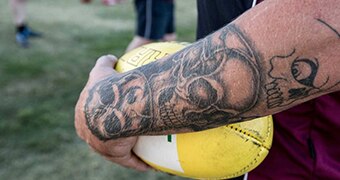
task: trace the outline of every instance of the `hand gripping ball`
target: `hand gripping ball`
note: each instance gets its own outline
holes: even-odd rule
[[[259,165],[267,155],[272,144],[273,130],[272,116],[267,116],[245,122],[232,124],[208,130],[190,133],[154,136],[140,136],[133,150],[135,154],[148,164],[158,170],[184,177],[200,179],[221,179],[237,177],[250,171]],[[188,44],[175,42],[162,42],[145,45],[135,49],[122,56],[118,61],[115,69],[119,72],[124,72],[146,64],[173,53],[185,47]]]

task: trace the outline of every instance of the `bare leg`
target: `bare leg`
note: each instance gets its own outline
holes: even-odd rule
[[[175,41],[177,37],[175,33],[171,33],[169,34],[165,34],[163,38],[163,41]]]
[[[128,46],[126,50],[126,52],[130,51],[138,47],[149,43],[154,42],[154,40],[147,39],[140,36],[135,36]],[[169,34],[165,34],[162,40],[165,41],[175,41],[177,37],[175,33],[171,33]]]
[[[26,15],[26,0],[10,0],[9,2],[11,9],[13,17],[14,24],[17,26],[21,26],[22,25],[25,23]]]
[[[126,52],[130,51],[140,46],[153,42],[152,40],[144,38],[140,36],[135,36],[128,46],[126,50]]]
[[[41,37],[41,34],[33,31],[27,26],[26,21],[26,0],[9,0],[9,4],[12,12],[13,18],[13,23],[15,24],[16,28],[16,40],[19,45],[23,47],[28,47],[29,45],[29,40],[27,40],[31,37]]]

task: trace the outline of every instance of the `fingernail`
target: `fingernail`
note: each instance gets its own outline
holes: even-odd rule
[[[116,56],[109,54],[107,55],[106,56],[112,59],[117,59]]]

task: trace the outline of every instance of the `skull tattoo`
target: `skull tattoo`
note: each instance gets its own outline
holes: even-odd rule
[[[301,57],[297,55],[294,49],[293,52],[286,56],[274,56],[270,61],[271,68],[269,72],[269,77],[273,78],[270,83],[266,84],[267,104],[268,108],[282,107],[289,105],[294,102],[305,97],[330,88],[339,82],[331,82],[328,76],[322,75],[324,76],[318,76],[319,64],[318,59],[314,58],[309,58]],[[315,80],[319,78],[319,82]]]
[[[209,37],[202,41],[197,42],[190,50],[185,49],[171,58],[172,61],[176,62],[175,67],[168,71],[160,73],[154,80],[155,87],[164,87],[161,89],[155,89],[159,107],[158,116],[161,120],[154,127],[160,127],[160,126],[172,128],[181,127],[189,127],[194,130],[201,130],[211,126],[221,125],[228,121],[233,122],[243,120],[239,115],[247,111],[256,104],[258,97],[260,76],[258,63],[259,57],[255,52],[253,47],[240,30],[233,26],[230,27],[220,32],[220,36],[217,40]],[[237,80],[236,76],[242,76],[242,81]],[[242,92],[245,96],[239,97],[238,92]],[[162,77],[170,77],[166,81]]]
[[[101,82],[92,89],[91,90],[85,106],[85,114],[88,126],[92,133],[102,140],[108,140],[117,136],[122,137],[124,134],[137,133],[138,129],[146,129],[150,126],[151,110],[150,88],[149,88],[143,75],[136,73],[132,73],[120,78],[108,79]]]

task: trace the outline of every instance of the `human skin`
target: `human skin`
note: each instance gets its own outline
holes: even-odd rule
[[[225,27],[175,54],[131,71],[120,74],[114,71],[115,58],[111,56],[104,56],[100,58],[90,74],[89,80],[79,98],[75,111],[75,124],[78,135],[88,143],[94,149],[112,161],[121,165],[139,170],[146,170],[147,166],[134,155],[131,150],[139,135],[150,135],[189,132],[198,131],[276,113],[328,93],[339,91],[340,87],[340,75],[337,71],[340,67],[340,21],[340,4],[330,0],[321,1],[313,0],[268,0],[253,8]]]
[[[17,26],[23,25],[26,19],[26,0],[10,0],[9,3],[11,10],[13,18],[14,24]]]

